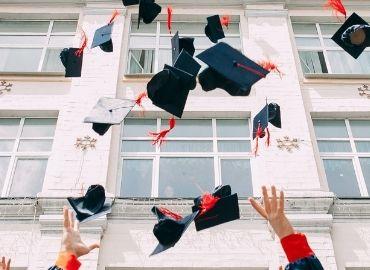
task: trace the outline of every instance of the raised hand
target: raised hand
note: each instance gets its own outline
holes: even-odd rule
[[[280,239],[285,237],[294,233],[294,229],[287,218],[284,212],[284,195],[283,191],[280,191],[280,198],[277,197],[276,190],[275,186],[272,186],[271,189],[272,196],[270,199],[267,190],[265,186],[262,187],[263,199],[263,206],[252,198],[249,198],[249,200],[254,209],[264,218],[268,221]]]
[[[8,262],[6,263],[5,257],[2,257],[2,259],[0,265],[0,270],[10,270],[10,265],[11,259],[8,259]]]
[[[63,210],[64,220],[64,224],[62,240],[61,247],[61,252],[66,252],[73,253],[77,257],[79,257],[88,254],[92,249],[99,248],[99,244],[93,244],[89,246],[82,242],[80,235],[79,228],[79,222],[74,220],[73,212],[69,210],[65,206]]]

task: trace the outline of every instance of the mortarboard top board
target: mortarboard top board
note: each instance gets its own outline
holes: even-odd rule
[[[266,129],[268,127],[268,123],[270,123],[276,127],[281,128],[281,120],[280,107],[278,104],[274,103],[269,103],[271,104],[266,104],[262,110],[254,117],[253,122],[253,139],[256,139],[258,129],[259,125],[262,131]]]
[[[199,81],[205,91],[213,90],[218,87],[227,91],[230,95],[237,96],[244,96],[248,95],[253,84],[266,76],[270,72],[245,56],[243,54],[226,43],[221,42],[197,55],[197,58],[207,64],[212,70],[204,70],[199,76]]]
[[[139,4],[140,0],[122,0],[124,6],[129,6]]]
[[[76,55],[77,51],[79,51],[79,48],[66,48],[61,51],[60,56],[61,61],[65,68],[65,77],[81,77],[81,73],[83,58],[83,53],[79,54],[81,55]]]
[[[76,218],[81,222],[85,222],[99,217],[105,214],[110,213],[111,209],[112,201],[111,199],[106,199],[104,187],[100,185],[91,185],[88,189],[86,193],[83,197],[76,198],[68,197],[67,199],[70,204],[76,213]]]
[[[113,44],[111,38],[112,30],[113,26],[113,22],[112,22],[96,30],[94,36],[91,48],[94,48],[98,46],[105,52],[113,52]]]
[[[353,13],[344,23],[334,35],[333,34],[332,40],[334,41],[342,48],[354,58],[357,59],[368,46],[370,46],[370,27],[368,23],[355,13]],[[351,43],[351,35],[360,29],[364,31],[365,39],[364,43],[361,45],[355,45]]]
[[[180,38],[179,35],[178,30],[172,39],[171,38],[172,52],[172,61],[173,65],[175,64],[176,60],[178,57],[182,50],[184,50],[191,56],[193,56],[195,52],[194,43],[194,38],[188,37],[184,37]]]
[[[158,15],[161,11],[162,8],[153,0],[140,0],[139,3],[139,8],[138,23],[138,27],[137,25],[138,29],[141,21],[142,18],[145,24],[148,24],[152,22]]]
[[[206,35],[213,43],[217,43],[219,39],[221,39],[225,38],[225,37],[221,22],[219,15],[215,15],[213,16],[207,17],[207,22],[208,22],[205,28],[205,33]]]
[[[85,123],[93,123],[93,130],[97,132],[99,135],[103,135],[107,132],[111,125],[115,125],[120,124],[131,110],[135,106],[136,102],[135,100],[125,99],[118,99],[106,97],[101,97],[93,108],[89,115],[84,120]]]
[[[189,73],[195,77],[198,75],[200,68],[201,70],[201,66],[186,50],[182,50],[175,62],[174,67],[175,67]]]

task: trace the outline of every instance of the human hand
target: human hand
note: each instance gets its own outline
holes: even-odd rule
[[[11,260],[9,257],[7,264],[5,258],[6,257],[2,257],[2,259],[0,265],[0,270],[10,270],[10,264]]]
[[[277,198],[276,190],[275,186],[272,186],[271,189],[272,196],[273,197],[269,198],[267,190],[265,186],[262,187],[263,199],[263,206],[252,198],[249,198],[250,203],[257,212],[269,222],[277,235],[281,239],[285,237],[294,233],[294,229],[287,218],[284,212],[284,195],[283,191],[280,191],[280,199]]]
[[[78,220],[74,221],[74,217],[72,211],[67,209],[65,206],[63,209],[64,220],[64,224],[62,240],[61,247],[61,252],[66,252],[71,253],[78,257],[88,254],[91,251],[96,248],[99,248],[99,244],[93,244],[89,246],[82,242],[80,235],[79,228],[79,224]]]

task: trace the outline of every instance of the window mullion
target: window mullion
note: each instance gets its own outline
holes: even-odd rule
[[[54,20],[51,20],[49,26],[46,38],[46,43],[44,44],[40,60],[38,68],[38,72],[41,72],[44,62],[48,45],[50,41],[51,32],[53,27]]]
[[[152,197],[158,197],[159,193],[159,165],[160,159],[160,147],[157,143],[156,145],[155,156],[153,159],[152,179]],[[157,118],[157,131],[158,133],[161,127],[161,118]]]
[[[221,184],[220,165],[220,159],[218,155],[217,136],[217,130],[216,123],[216,119],[213,118],[212,121],[212,126],[213,144],[213,154],[215,155],[213,159],[214,163],[214,174],[215,178],[214,183],[215,187],[219,186]]]
[[[322,35],[321,29],[319,25],[319,23],[315,23],[319,38],[322,48],[323,54],[325,61],[328,72],[330,75],[332,72],[331,66],[330,64],[326,49]]]
[[[155,53],[154,73],[157,73],[159,70],[159,56],[160,38],[160,22],[157,22],[156,34]]]

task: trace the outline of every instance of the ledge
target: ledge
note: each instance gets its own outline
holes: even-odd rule
[[[303,74],[304,78],[303,82],[306,83],[316,82],[314,80],[318,79],[327,80],[339,79],[342,80],[355,80],[362,79],[369,80],[370,76],[370,74],[330,74],[323,73],[319,74]]]
[[[19,81],[52,81],[65,82],[69,82],[73,79],[64,77],[66,75],[62,72],[0,72],[0,79],[2,80]]]

